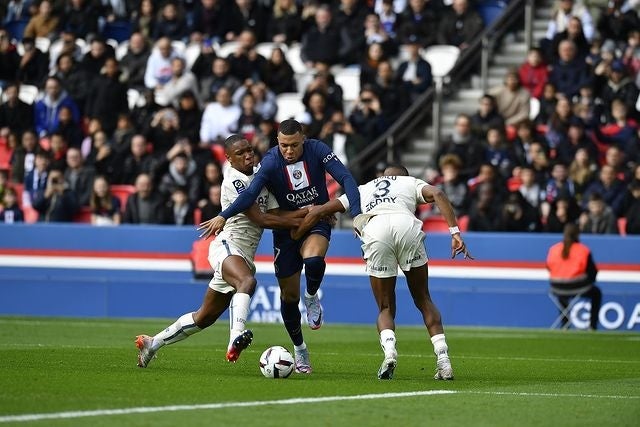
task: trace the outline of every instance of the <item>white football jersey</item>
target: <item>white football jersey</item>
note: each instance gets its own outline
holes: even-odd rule
[[[260,239],[262,235],[263,229],[251,221],[243,212],[228,219],[222,231],[216,239],[225,239],[229,240],[241,248],[246,255],[253,257],[257,248]],[[232,204],[237,198],[239,194],[246,190],[254,178],[254,175],[248,176],[230,166],[225,173],[223,182],[221,188],[221,205],[223,210]],[[279,206],[275,198],[265,187],[260,192],[256,202],[263,213],[268,210],[278,208]]]
[[[416,209],[418,204],[426,203],[422,195],[422,190],[424,186],[429,185],[425,181],[409,176],[382,176],[359,186],[362,214],[358,218],[354,219],[354,227],[361,229],[359,225],[366,222],[372,216],[383,214],[407,214],[414,218]],[[338,198],[348,212],[349,207],[349,203],[345,194]]]

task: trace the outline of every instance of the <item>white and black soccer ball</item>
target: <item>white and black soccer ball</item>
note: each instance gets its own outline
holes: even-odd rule
[[[294,369],[294,359],[291,353],[285,348],[281,346],[272,346],[264,351],[260,357],[259,364],[261,372],[265,377],[274,379],[281,378],[286,378],[290,376]]]

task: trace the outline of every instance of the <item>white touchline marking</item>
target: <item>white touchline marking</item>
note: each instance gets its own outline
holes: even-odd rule
[[[50,419],[63,419],[112,415],[125,415],[141,413],[167,412],[218,409],[241,407],[252,407],[274,405],[286,405],[312,403],[354,400],[368,400],[410,397],[432,395],[453,394],[457,393],[456,391],[444,390],[430,390],[426,391],[374,394],[345,396],[333,396],[306,398],[296,398],[279,400],[263,401],[231,402],[190,405],[178,405],[151,407],[139,407],[118,409],[83,411],[71,411],[67,412],[0,416],[0,423],[34,421]]]
[[[296,398],[279,400],[263,401],[231,402],[190,405],[178,405],[151,407],[139,407],[103,410],[73,411],[54,413],[28,414],[18,415],[0,416],[0,423],[38,421],[52,419],[64,419],[118,415],[126,415],[144,413],[171,412],[181,411],[204,410],[244,407],[255,407],[273,405],[285,405],[315,403],[339,401],[385,399],[437,395],[460,394],[473,394],[513,396],[518,397],[524,396],[529,397],[550,397],[554,398],[563,397],[631,400],[640,399],[640,396],[606,395],[563,393],[508,392],[496,391],[467,391],[445,390],[427,390],[425,391],[405,392],[344,396],[333,396],[306,398]]]

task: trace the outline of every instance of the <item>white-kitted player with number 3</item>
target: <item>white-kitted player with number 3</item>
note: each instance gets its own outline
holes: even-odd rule
[[[454,376],[449,357],[440,312],[429,297],[427,260],[421,221],[415,217],[416,205],[435,202],[448,223],[452,237],[452,258],[461,253],[467,258],[472,259],[461,236],[451,204],[445,193],[421,180],[408,176],[408,171],[403,166],[394,165],[386,168],[383,175],[359,187],[362,214],[354,218],[354,227],[362,242],[363,256],[366,262],[366,269],[379,310],[377,326],[384,355],[384,360],[378,372],[378,379],[392,379],[397,363],[397,356],[395,332],[395,316],[396,310],[395,289],[398,266],[402,269],[407,279],[409,289],[416,306],[420,311],[430,336],[437,358],[435,379],[451,380]],[[349,210],[349,205],[347,197],[340,197],[321,206],[312,208],[301,225],[293,234],[294,238],[304,234],[308,228],[324,216]]]

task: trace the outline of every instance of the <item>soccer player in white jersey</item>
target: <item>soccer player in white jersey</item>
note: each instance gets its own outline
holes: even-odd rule
[[[378,379],[392,379],[397,363],[397,356],[395,330],[395,316],[396,310],[395,289],[398,266],[402,269],[407,279],[409,289],[415,304],[422,315],[437,357],[435,379],[452,380],[454,376],[449,357],[440,313],[429,295],[427,259],[421,221],[414,216],[417,204],[435,202],[448,223],[452,238],[452,258],[461,253],[467,258],[472,259],[461,236],[451,204],[445,193],[421,180],[408,176],[408,171],[403,166],[395,165],[386,168],[383,175],[359,187],[362,213],[354,218],[354,227],[362,242],[363,256],[366,262],[366,269],[379,310],[377,326],[384,355],[384,359],[378,372]],[[311,209],[300,227],[293,232],[294,239],[301,235],[321,217],[338,212],[344,212],[349,209],[348,198],[342,197]]]
[[[230,336],[226,357],[229,362],[236,362],[242,352],[252,341],[253,333],[245,328],[246,320],[249,314],[250,300],[256,286],[254,259],[256,250],[264,228],[291,228],[300,225],[302,216],[307,213],[306,209],[296,212],[266,212],[278,208],[278,204],[267,190],[263,189],[251,208],[229,219],[225,228],[210,245],[208,258],[215,274],[210,282],[201,306],[197,311],[184,314],[165,329],[154,336],[141,335],[135,340],[138,351],[138,366],[143,368],[147,366],[161,347],[178,342],[212,325],[228,307],[230,314]],[[232,135],[225,140],[226,156],[231,165],[224,178],[221,191],[221,202],[223,209],[230,205],[249,185],[253,179],[254,167],[254,151],[249,142],[241,135]]]

